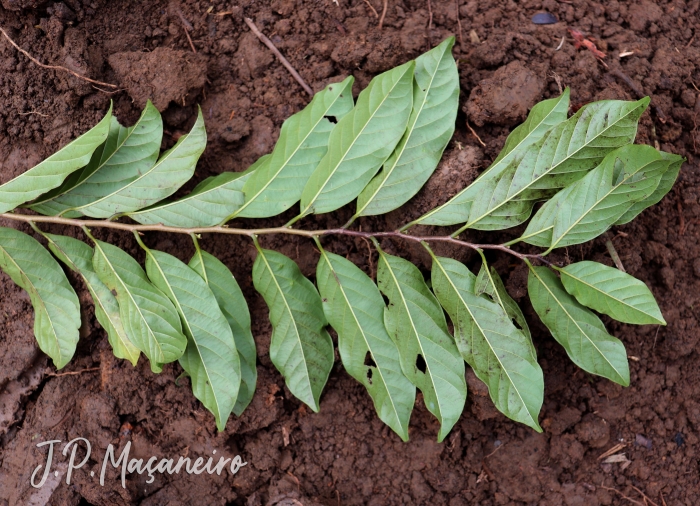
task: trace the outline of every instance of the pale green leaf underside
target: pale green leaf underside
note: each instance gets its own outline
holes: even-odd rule
[[[624,386],[629,385],[629,370],[626,351],[622,342],[608,334],[603,324],[597,316],[578,302],[573,296],[566,292],[559,278],[547,267],[531,267],[528,282],[528,292],[534,309],[557,341],[562,345],[573,362],[585,371],[607,378]]]
[[[326,213],[337,209],[353,200],[363,189],[393,151],[404,133],[411,111],[414,62],[409,62],[373,78],[367,88],[360,93],[354,109],[344,116],[331,131],[328,141],[328,150],[310,177],[301,195],[301,215]]]
[[[438,299],[449,315],[455,327],[455,339],[462,356],[473,369],[476,375],[488,386],[490,395],[496,407],[509,418],[525,424],[541,432],[537,418],[543,402],[544,388],[543,373],[533,353],[531,340],[512,324],[510,316],[497,304],[475,294],[473,290],[475,285],[473,274],[461,263],[453,259],[433,256],[432,285]]]
[[[513,227],[528,219],[536,202],[551,197],[556,191],[581,179],[591,169],[597,166],[608,153],[633,141],[636,134],[638,120],[648,105],[649,99],[645,98],[636,102],[614,101],[594,102],[583,107],[571,118],[555,126],[539,141],[529,146],[522,156],[516,158],[499,174],[483,178],[471,207],[469,219],[464,227],[485,230],[495,230]]]
[[[534,346],[531,341],[531,334],[527,322],[521,309],[508,293],[497,271],[493,267],[489,268],[484,262],[481,267],[476,280],[474,293],[477,295],[486,294],[503,309],[510,319],[517,323],[518,327],[528,339],[530,343],[532,353],[534,358],[536,358]]]
[[[136,366],[140,352],[129,339],[123,326],[121,320],[118,302],[115,297],[99,278],[93,268],[92,261],[94,252],[92,248],[83,242],[70,237],[45,233],[43,235],[47,238],[49,249],[66,265],[81,276],[94,302],[95,317],[107,333],[108,340],[116,357],[127,360]]]
[[[353,109],[352,85],[354,81],[354,77],[348,77],[343,82],[330,84],[323,90],[315,95],[312,101],[301,111],[287,119],[282,125],[279,138],[268,161],[250,177],[243,188],[246,198],[245,202],[233,216],[260,218],[275,216],[283,212],[299,201],[304,187],[312,173],[328,150],[328,140],[334,125],[329,118],[337,122]]]
[[[61,214],[65,217],[73,218],[81,216],[83,212],[67,210],[86,205],[122,187],[125,183],[150,169],[157,160],[162,139],[163,125],[160,114],[149,100],[136,125],[129,127],[122,127],[116,118],[112,117],[106,141],[94,151],[89,163],[82,169],[71,174],[61,186],[42,196],[30,206],[34,211],[48,215],[56,215]]]
[[[101,281],[114,293],[119,304],[121,321],[128,336],[133,344],[147,356],[154,372],[161,372],[163,364],[173,362],[181,357],[185,350],[187,339],[183,333],[179,315],[170,300],[148,280],[146,274],[135,259],[118,247],[95,239],[93,267]]]
[[[428,288],[418,268],[406,260],[387,254],[380,250],[377,279],[379,288],[390,301],[384,312],[385,328],[399,350],[401,367],[405,376],[422,391],[426,408],[437,418],[441,425],[437,440],[442,442],[459,418],[466,402],[467,390],[465,379],[465,366],[453,338],[449,335],[443,311],[436,298]]]
[[[661,158],[669,162],[669,167],[662,175],[658,186],[650,196],[640,201],[634,203],[626,213],[616,221],[615,225],[622,225],[630,222],[645,209],[657,203],[669,192],[676,180],[685,159],[681,156],[661,151],[659,151]]]
[[[153,284],[167,296],[175,306],[181,318],[183,329],[188,341],[184,354],[179,359],[179,363],[191,378],[193,393],[214,416],[218,430],[223,431],[236,401],[241,381],[240,364],[232,333],[227,321],[220,309],[212,291],[203,278],[190,267],[173,256],[163,252],[148,249],[146,259],[146,271]]]
[[[252,335],[250,315],[246,301],[238,284],[229,269],[215,257],[208,253],[198,249],[189,264],[205,281],[210,287],[231,330],[239,357],[241,373],[241,384],[233,411],[239,417],[251,401],[254,395],[257,379],[256,361],[257,357],[255,341]]]
[[[127,214],[134,220],[143,224],[156,224],[160,223],[164,225],[184,228],[197,227],[208,227],[218,225],[243,204],[244,198],[242,188],[249,175],[244,172],[225,172],[218,175],[205,179],[187,195],[174,201],[164,201],[142,210]]]
[[[323,311],[321,299],[311,281],[304,277],[295,262],[280,253],[260,248],[253,267],[253,280],[255,288],[263,297],[270,310],[269,316],[273,329],[270,346],[270,358],[277,369],[282,373],[291,392],[314,411],[318,412],[320,396],[334,362],[333,342],[324,327],[328,324]]]
[[[453,134],[458,107],[459,89],[459,78],[456,64],[451,51],[455,41],[455,37],[450,37],[430,51],[418,57],[415,62],[413,93],[413,106],[406,131],[394,151],[384,164],[382,169],[359,194],[355,217],[362,216],[383,214],[398,208],[415,195],[425,183],[436,168],[444,150]]]
[[[582,261],[567,266],[560,270],[562,283],[566,290],[571,294],[582,304],[621,322],[633,324],[657,324],[666,325],[665,321],[651,291],[643,282],[617,269],[593,261]]]
[[[635,203],[646,199],[653,194],[669,164],[668,160],[662,159],[658,151],[647,145],[627,145],[609,153],[598,166],[581,179],[558,193],[539,210],[524,232],[525,242],[546,246],[552,249],[585,242],[594,238],[603,233],[619,219]]]
[[[81,324],[79,303],[77,295],[69,283],[60,265],[42,245],[31,236],[10,228],[0,227],[0,267],[15,283],[28,292],[35,313],[34,326],[34,333],[41,350],[51,357],[57,369],[64,367],[71,359],[75,351],[79,336],[78,330]]]
[[[106,140],[112,115],[112,104],[102,120],[90,130],[80,136],[39,164],[4,184],[0,185],[0,213],[4,213],[57,187],[72,173],[88,163],[94,150]]]
[[[468,222],[472,202],[479,192],[480,184],[487,173],[491,177],[495,177],[501,174],[516,158],[521,156],[528,147],[542,138],[550,128],[566,120],[569,106],[569,90],[567,87],[560,97],[540,102],[533,107],[524,123],[516,128],[509,134],[503,149],[496,159],[473,183],[453,197],[446,203],[418,218],[413,224],[438,225],[446,226]]]
[[[344,366],[348,373],[365,386],[373,400],[379,418],[395,431],[404,441],[408,441],[408,425],[415,398],[415,388],[402,372],[397,347],[386,332],[383,321],[385,304],[377,287],[365,273],[351,262],[338,255],[322,251],[318,265],[316,278],[326,317],[338,334],[338,348]]]
[[[199,108],[196,122],[189,133],[180,137],[174,146],[162,154],[156,163],[150,167],[135,174],[130,174],[124,179],[119,178],[118,183],[105,186],[105,192],[88,202],[70,209],[70,213],[78,213],[96,218],[107,218],[117,214],[132,212],[154,204],[171,195],[192,177],[196,164],[206,145],[206,133],[201,110]]]

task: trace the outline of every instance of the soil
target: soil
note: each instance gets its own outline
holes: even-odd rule
[[[506,419],[493,408],[483,385],[469,373],[470,396],[463,416],[443,444],[436,443],[437,423],[419,400],[411,420],[410,442],[404,443],[377,419],[368,394],[336,362],[316,415],[292,397],[268,356],[270,330],[265,303],[252,287],[250,273],[255,251],[247,239],[205,236],[201,245],[232,268],[250,305],[258,354],[259,384],[252,405],[218,434],[212,417],[193,396],[176,363],[154,376],[143,359],[136,368],[114,358],[79,279],[70,275],[85,310],[76,357],[65,370],[81,373],[57,377],[34,343],[30,298],[2,273],[0,287],[0,504],[107,505],[130,504],[340,505],[365,504],[495,505],[700,504],[700,370],[697,366],[700,312],[700,1],[559,1],[391,0],[381,29],[369,3],[381,14],[380,0],[275,0],[271,2],[208,0],[129,2],[125,0],[0,0],[0,24],[17,43],[43,62],[62,65],[88,77],[119,85],[117,93],[107,93],[66,73],[37,67],[0,38],[0,172],[3,182],[24,171],[96,123],[112,100],[120,122],[132,125],[149,96],[164,115],[166,149],[193,124],[200,103],[210,139],[192,184],[223,171],[240,171],[271,150],[283,120],[307,104],[309,97],[243,23],[244,15],[253,19],[315,91],[352,73],[356,78],[355,95],[377,74],[413,57],[454,33],[462,90],[457,131],[435,176],[409,205],[384,217],[359,220],[364,230],[394,228],[449,198],[495,158],[507,135],[536,101],[558,95],[560,86],[570,86],[573,110],[590,101],[605,98],[637,99],[635,88],[652,97],[652,109],[641,119],[638,140],[687,157],[677,184],[661,203],[610,234],[626,270],[651,286],[669,326],[626,326],[606,319],[607,328],[627,345],[632,384],[625,389],[576,369],[539,321],[527,301],[525,269],[502,254],[490,257],[514,298],[525,308],[546,382],[541,435]],[[248,461],[237,475],[157,475],[151,484],[146,475],[130,474],[124,490],[116,472],[109,473],[103,487],[88,472],[98,472],[108,443],[121,449],[129,440],[135,457],[209,456],[213,450]],[[81,436],[93,442],[93,456],[68,484],[52,476],[41,490],[30,487],[30,474],[47,454],[36,442]],[[312,244],[299,238],[265,237],[263,243],[296,259],[305,275],[313,276],[318,256]],[[328,239],[328,247],[374,273],[376,260],[363,240]],[[554,254],[555,261],[590,259],[611,264],[603,238]],[[188,239],[151,233],[144,241],[187,260],[194,251]],[[385,240],[382,247],[427,269],[429,264],[420,247]],[[130,234],[95,229],[96,236],[125,248],[142,262],[143,256]],[[575,49],[567,27],[584,32],[608,55],[601,64],[586,48]],[[304,220],[309,228],[342,225],[353,213],[349,205],[336,214]],[[517,231],[467,234],[473,241],[496,241],[516,237]],[[598,457],[616,444],[623,444],[624,462],[605,463]],[[560,19],[553,25],[533,25],[530,17],[545,10]],[[445,249],[440,252],[477,266],[474,256],[463,250]],[[293,210],[265,223],[280,226],[295,214]],[[79,232],[53,227],[54,231],[85,238]],[[618,70],[628,76],[634,87],[615,75]]]

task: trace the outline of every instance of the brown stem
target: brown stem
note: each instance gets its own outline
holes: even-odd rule
[[[72,219],[53,216],[47,216],[6,213],[2,213],[0,217],[6,219],[28,223],[46,223],[64,225],[86,228],[107,228],[133,232],[157,231],[191,235],[195,234],[214,233],[254,237],[260,235],[282,234],[302,236],[311,238],[324,236],[339,235],[369,239],[384,238],[400,239],[419,243],[424,242],[442,242],[454,244],[476,250],[492,250],[505,252],[522,260],[533,259],[551,265],[549,261],[537,254],[527,254],[518,252],[502,244],[478,244],[460,240],[450,236],[415,236],[399,231],[367,232],[351,230],[340,228],[321,230],[304,230],[285,227],[278,227],[251,229],[232,228],[224,225],[208,227],[197,227],[185,228],[166,226],[161,224],[149,225],[120,223],[115,221],[83,219]]]

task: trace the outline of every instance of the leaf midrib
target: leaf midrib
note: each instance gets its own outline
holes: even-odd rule
[[[53,321],[49,314],[48,310],[37,288],[25,272],[8,252],[4,246],[0,245],[0,249],[4,254],[4,255],[17,269],[25,280],[27,284],[34,292],[37,296],[37,299],[46,314],[51,330],[51,335],[54,337],[58,351],[59,364],[63,362],[61,346],[57,331],[54,326]]]
[[[559,300],[533,268],[531,271],[536,276],[540,283],[545,288],[552,298],[559,306],[569,319],[579,330],[583,336],[587,339],[600,355],[618,375],[620,379],[624,379],[624,377],[617,369],[607,358],[606,356],[595,343],[579,325],[578,323]]]
[[[403,305],[405,309],[417,342],[425,361],[428,374],[425,375],[429,377],[437,402],[437,408],[439,412],[439,418],[442,425],[442,418],[443,420],[442,405],[439,399],[438,390],[434,381],[433,376],[427,354],[426,353],[419,333],[414,323],[412,315],[409,307],[399,283],[390,264],[386,258],[384,253],[380,250],[379,252],[382,257],[393,280],[401,299]]]
[[[447,202],[422,216],[415,222],[418,222],[429,217],[447,207],[455,200],[474,186],[477,182],[482,183],[483,181],[480,176],[491,172],[495,167],[488,168],[469,185],[458,193]],[[540,128],[553,113],[559,104],[559,101],[541,121],[520,140],[502,159],[498,161],[498,164],[505,163],[503,162],[510,154],[515,152],[525,141],[529,139],[532,134]]]
[[[398,165],[398,163],[406,150],[409,140],[413,134],[417,122],[424,109],[434,81],[439,69],[445,55],[444,50],[435,68],[435,72],[431,75],[429,84],[426,88],[423,99],[420,105],[420,109],[413,109],[417,111],[413,123],[407,131],[406,141],[403,145],[400,152],[398,152],[394,163],[390,169],[386,171],[386,175],[383,180],[376,190],[366,202],[364,206],[356,211],[355,216],[361,216],[361,213],[372,203],[379,192],[386,187],[383,183],[389,178]],[[412,85],[417,85],[417,83],[412,83]]]
[[[460,292],[447,274],[446,271],[440,262],[435,257],[435,261],[459,298],[463,305],[469,313],[472,320],[478,328],[489,348],[507,377],[517,394],[528,415],[534,424],[538,425],[537,420],[535,420],[529,410],[527,405],[521,395],[519,389],[511,377],[509,372],[503,364],[483,329],[479,322],[475,317],[471,309],[463,298]]]
[[[318,191],[310,201],[306,208],[302,211],[301,215],[305,216],[312,207],[342,163],[345,161],[346,157],[350,151],[377,113],[382,107],[390,95],[394,90],[398,84],[404,78],[406,71],[395,81],[395,82],[387,93],[383,97],[381,101],[374,110],[365,122],[360,130],[354,137],[352,141],[347,148],[340,159],[335,165]],[[357,105],[356,104],[354,110],[350,112],[354,115],[356,110]],[[324,157],[330,153],[329,149]]]
[[[294,315],[288,303],[285,295],[262,249],[259,253],[265,264],[285,306],[290,317],[291,322],[293,326],[295,335],[299,344],[300,351],[302,355],[302,362],[305,373],[304,378],[307,384],[315,407],[317,403],[314,397],[313,389],[311,384],[309,370],[308,371],[306,356],[301,338]]]
[[[565,162],[571,159],[584,148],[589,146],[593,141],[599,138],[610,129],[638,109],[639,105],[636,108],[632,109],[602,130],[595,136],[585,142],[577,149],[563,158],[556,164],[551,166],[536,178],[532,180],[526,185],[514,194],[506,198],[498,205],[488,210],[483,214],[472,221],[469,221],[464,227],[465,229],[471,227],[501,207],[514,200],[519,195],[530,188],[543,178],[549,175],[558,167]],[[513,183],[512,179],[509,185],[509,191]],[[546,134],[542,139],[549,138]]]
[[[348,307],[368,349],[374,358],[373,351],[366,336],[365,332],[360,323],[355,313],[354,307],[353,307],[348,299],[342,284],[326,253],[322,248],[321,252],[336,280],[339,288]],[[379,367],[375,360],[377,372],[378,371],[387,392],[387,396],[391,403],[392,408],[400,426],[404,428],[401,422],[401,418],[394,401],[393,397],[389,392],[388,384],[384,377],[383,368]],[[382,324],[383,329],[383,321]]]
[[[165,363],[165,357],[161,346],[141,310],[130,291],[121,277],[117,272],[112,263],[97,242],[95,242],[95,248],[100,250],[102,256],[109,267],[114,274],[116,279],[118,280],[122,287],[136,309],[155,345],[160,356],[160,360],[155,360],[156,363]]]

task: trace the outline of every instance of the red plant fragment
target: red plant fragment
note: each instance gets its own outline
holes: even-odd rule
[[[605,58],[606,54],[598,49],[594,42],[590,38],[586,38],[581,32],[571,28],[567,28],[569,32],[574,39],[574,47],[578,49],[583,46],[593,53],[595,57],[601,59]]]

